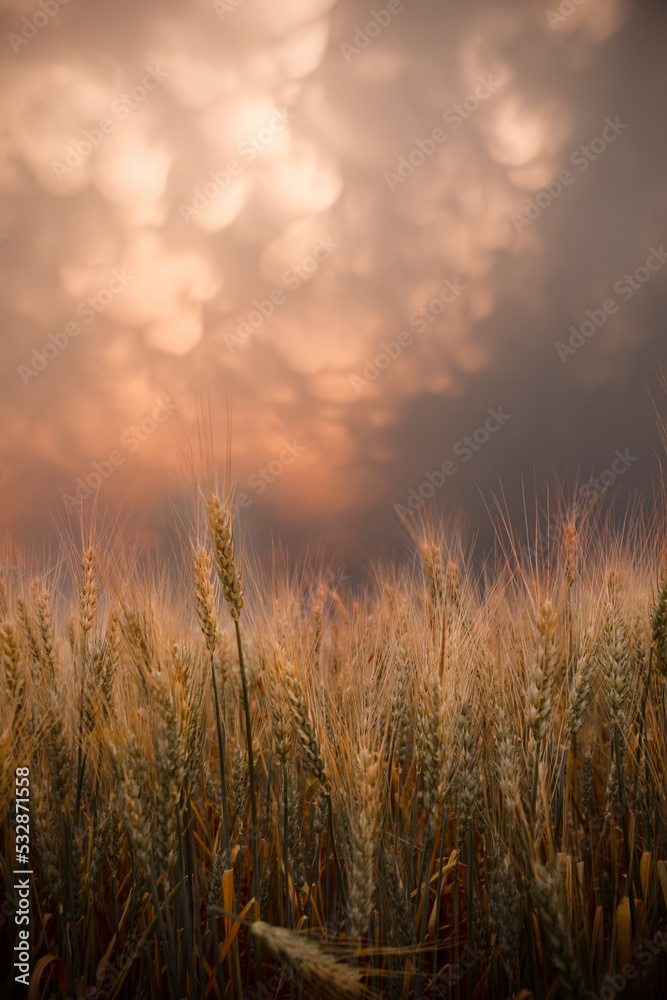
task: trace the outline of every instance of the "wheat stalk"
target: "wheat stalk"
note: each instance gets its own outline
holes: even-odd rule
[[[355,810],[352,822],[351,847],[350,857],[351,861],[348,895],[349,934],[352,939],[360,939],[365,935],[374,905],[376,885],[374,875],[376,852],[376,830],[378,806],[378,790],[377,786],[378,760],[367,747],[362,747],[356,755],[355,764]]]
[[[651,614],[651,645],[655,655],[656,667],[663,676],[667,676],[667,574],[665,574]]]
[[[360,996],[364,993],[359,970],[343,963],[315,942],[291,930],[281,927],[272,926],[262,921],[256,921],[249,926],[252,934],[263,942],[275,956],[290,966],[314,986],[334,996]]]
[[[3,667],[6,686],[11,698],[14,699],[14,712],[16,718],[20,713],[24,700],[26,678],[18,634],[15,625],[11,622],[7,622],[0,627],[0,659]]]
[[[582,1000],[585,996],[585,983],[579,962],[573,946],[570,928],[564,914],[556,882],[551,874],[544,866],[538,864],[533,867],[533,887],[548,947],[548,955],[556,970],[561,988],[563,1000]]]
[[[94,547],[89,547],[82,558],[83,577],[79,593],[79,625],[84,646],[86,638],[92,627],[97,608],[98,588],[95,571],[95,566],[97,558],[97,553]]]
[[[240,574],[236,565],[234,549],[233,531],[231,518],[224,508],[220,499],[216,494],[211,492],[207,500],[207,517],[210,536],[213,547],[214,557],[218,574],[222,587],[224,597],[229,604],[232,617],[238,621],[244,600]]]
[[[568,696],[568,700],[563,727],[563,737],[566,742],[570,739],[575,737],[582,727],[585,713],[590,700],[593,679],[597,663],[595,651],[591,638],[587,637],[577,658],[573,677]]]
[[[199,545],[196,549],[194,555],[195,605],[200,627],[205,639],[207,650],[212,654],[215,649],[218,635],[218,629],[217,616],[215,610],[215,598],[211,575],[212,569],[210,555],[204,545]]]
[[[310,771],[317,780],[327,789],[328,781],[322,756],[321,748],[300,681],[293,664],[288,660],[280,665],[279,672],[286,698],[292,714],[293,723]]]

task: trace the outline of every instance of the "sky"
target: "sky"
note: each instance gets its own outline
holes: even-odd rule
[[[654,408],[667,409],[657,372],[667,348],[663,322],[667,272],[665,4],[622,0],[480,0],[457,4],[426,0],[233,0],[130,3],[88,0],[4,0],[0,4],[0,429],[0,530],[20,548],[37,551],[62,527],[106,519],[142,545],[159,547],[212,470],[234,492],[239,528],[255,551],[275,544],[324,553],[340,566],[400,548],[417,518],[458,518],[489,543],[492,497],[502,495],[512,517],[520,517],[523,493],[558,476],[578,478],[580,498],[599,510],[653,490],[663,454]]]

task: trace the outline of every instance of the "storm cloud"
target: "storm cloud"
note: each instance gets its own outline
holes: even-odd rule
[[[650,491],[661,451],[652,398],[661,397],[654,366],[666,355],[662,314],[666,284],[664,5],[616,0],[502,1],[455,4],[418,0],[362,5],[341,0],[250,0],[141,3],[29,0],[1,4],[0,291],[3,301],[0,504],[8,532],[28,540],[59,518],[78,518],[93,502],[120,511],[140,538],[157,539],[187,479],[187,453],[198,452],[203,412],[210,413],[216,456],[224,470],[228,405],[232,414],[232,474],[248,534],[333,547],[340,557],[392,546],[406,528],[400,509],[462,510],[475,528],[485,520],[488,497],[501,483],[511,508],[520,506],[522,481],[565,468],[586,478],[611,468],[618,450],[638,456],[617,483],[622,492]]]

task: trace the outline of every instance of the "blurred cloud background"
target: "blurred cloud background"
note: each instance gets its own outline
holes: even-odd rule
[[[233,481],[250,502],[243,513],[246,535],[258,549],[277,538],[293,549],[309,544],[344,561],[401,546],[406,530],[395,510],[495,408],[512,416],[428,502],[433,511],[459,511],[490,542],[486,505],[501,483],[511,512],[522,509],[522,483],[566,469],[582,481],[609,468],[619,448],[639,457],[618,482],[621,497],[652,489],[661,449],[651,397],[664,402],[654,366],[666,357],[663,319],[667,266],[624,300],[613,286],[667,239],[664,43],[667,9],[658,2],[492,0],[458,4],[416,0],[369,5],[343,0],[269,0],[122,2],[17,0],[0,3],[0,224],[1,366],[0,511],[5,531],[28,549],[43,545],[54,525],[88,516],[94,501],[62,502],[116,450],[122,459],[96,489],[99,511],[119,512],[130,536],[150,544],[163,540],[188,488],[187,454],[199,451],[202,414],[209,413],[219,468],[225,470],[228,401],[232,409]],[[610,297],[619,309],[563,363],[555,347]],[[527,226],[516,218],[566,168],[574,178]],[[628,125],[581,169],[570,156],[602,134],[606,118]],[[404,329],[415,339],[374,378],[373,359]],[[439,296],[446,280],[465,290],[424,323],[416,315]],[[448,135],[422,162],[414,150],[439,127]],[[158,400],[169,399],[178,409],[161,423],[150,418]],[[474,105],[481,79],[492,92]],[[82,331],[68,339],[68,322]]]

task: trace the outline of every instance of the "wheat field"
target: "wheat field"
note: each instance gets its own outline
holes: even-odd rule
[[[445,532],[415,533],[414,558],[393,571],[379,569],[363,592],[342,592],[318,572],[267,584],[238,557],[229,503],[213,493],[201,497],[201,529],[186,540],[180,569],[134,573],[112,548],[93,542],[40,578],[6,568],[0,596],[0,771],[2,894],[0,957],[8,973],[20,954],[20,916],[30,907],[30,997],[169,998],[451,997],[455,998],[666,997],[667,811],[666,792],[667,576],[661,519],[631,534],[567,524],[545,559],[525,560],[509,535],[494,566],[480,569]],[[26,995],[5,975],[1,996]],[[18,892],[22,864],[29,873],[29,891]],[[18,799],[29,788],[29,822]]]

